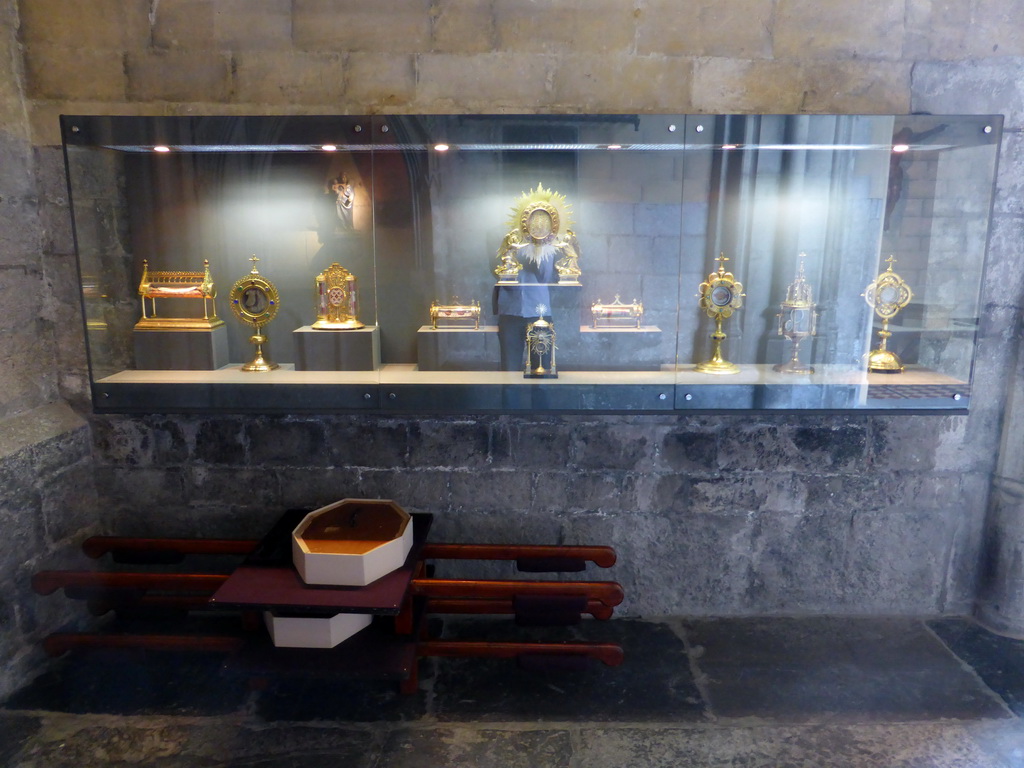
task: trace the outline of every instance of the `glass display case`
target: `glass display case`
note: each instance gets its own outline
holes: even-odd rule
[[[121,117],[63,116],[62,124],[95,409],[116,412],[231,411],[292,412],[367,410],[419,412],[554,411],[658,412],[737,409],[896,409],[962,411],[969,407],[981,285],[1001,124],[1001,116],[437,115],[433,116]]]

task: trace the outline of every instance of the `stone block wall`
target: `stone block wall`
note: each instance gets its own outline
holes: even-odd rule
[[[903,113],[911,109],[911,70],[918,61],[1021,56],[1024,37],[1017,24],[1001,22],[1007,11],[964,0],[951,3],[853,0],[838,8],[800,0],[738,0],[684,4],[667,0],[545,0],[524,4],[518,0],[394,0],[343,8],[326,0],[103,0],[78,9],[60,0],[19,0],[20,36],[34,138],[39,143],[55,143],[58,112],[314,113],[555,111]]]
[[[1020,258],[1024,236],[1024,153],[1024,59],[1013,58],[1003,61],[980,60],[958,67],[936,61],[922,68],[918,76],[930,95],[921,102],[924,108],[939,112],[957,103],[970,111],[995,100],[1002,104],[1009,130],[1004,140],[990,235],[989,255],[985,281],[985,299],[982,349],[975,375],[986,388],[996,389],[995,377],[987,375],[990,354],[998,356],[1009,369],[1007,389],[998,391],[1005,398],[1001,435],[983,547],[980,555],[981,571],[976,612],[980,619],[1000,632],[1024,636],[1024,601],[1021,597],[1024,584],[1024,446],[1020,438],[1024,422],[1024,400],[1021,396],[1024,372],[1021,366],[1021,295],[1024,290],[1024,259]]]
[[[31,573],[59,562],[96,522],[91,441],[87,424],[60,401],[64,398],[84,402],[87,382],[76,268],[61,153],[32,145],[28,109],[24,93],[25,74],[17,40],[19,17],[15,0],[0,0],[0,344],[0,518],[5,540],[0,549],[0,667],[0,699],[8,694],[39,666],[42,654],[39,642],[50,631],[77,618],[80,610],[64,601],[42,602],[30,590]]]
[[[283,508],[319,506],[345,497],[391,498],[410,511],[435,513],[436,540],[511,543],[610,543],[620,551],[620,562],[609,575],[623,583],[628,597],[623,611],[634,614],[721,614],[824,613],[925,614],[970,612],[974,592],[975,564],[988,480],[987,456],[961,453],[968,418],[929,416],[506,416],[419,418],[358,415],[321,417],[93,417],[99,483],[109,526],[124,534],[250,537],[268,528]]]
[[[651,112],[908,112],[911,70],[917,61],[1020,55],[1024,49],[1018,26],[993,20],[1004,12],[982,8],[967,0],[952,3],[918,2],[908,11],[903,2],[859,0],[828,10],[800,0],[740,0],[681,4],[664,0],[613,1],[549,0],[524,6],[517,0],[421,0],[342,9],[325,0],[160,0],[102,0],[86,9],[67,8],[61,0],[20,0],[20,32],[34,137],[43,143],[55,142],[57,112],[328,112],[646,111]],[[969,19],[963,26],[947,24],[953,15]]]
[[[59,595],[46,599],[31,592],[31,575],[41,569],[59,567],[83,567],[71,554],[85,536],[98,531],[89,425],[65,405],[44,405],[0,422],[0,525],[4,532],[4,543],[0,550],[0,581],[5,585],[0,597],[0,663],[5,671],[0,677],[0,699],[8,694],[39,665],[43,657],[40,642],[49,632],[84,618],[84,610]]]
[[[53,225],[53,237],[41,237],[41,264],[54,263],[53,277],[17,289],[18,299],[56,308],[73,289],[64,203],[57,191],[59,113],[162,114],[501,112],[614,112],[1003,113],[1006,119],[970,417],[759,415],[428,418],[372,416],[292,417],[96,417],[93,430],[106,529],[126,533],[257,534],[280,507],[311,505],[350,494],[383,496],[438,514],[438,535],[455,540],[608,540],[623,553],[615,575],[628,587],[631,613],[961,613],[970,611],[979,572],[989,482],[996,464],[1006,391],[1013,377],[1022,294],[1024,35],[1014,8],[965,0],[851,0],[841,6],[798,0],[719,1],[615,0],[384,0],[354,8],[323,0],[105,0],[75,5],[57,0],[1,0],[4,40],[19,68],[13,101],[3,92],[3,125],[13,125],[25,191]],[[56,349],[59,360],[43,398],[80,380],[81,331],[65,357],[60,323],[38,349]],[[0,243],[24,236],[24,211],[0,223]],[[25,315],[3,309],[0,336],[22,333]]]
[[[0,419],[47,402],[56,396],[56,377],[52,362],[52,335],[44,317],[43,273],[38,210],[39,202],[25,104],[20,86],[15,37],[17,15],[8,6],[0,16],[0,161],[4,171],[0,176],[0,306],[4,307],[4,320],[19,318],[18,322],[5,322],[0,333]]]

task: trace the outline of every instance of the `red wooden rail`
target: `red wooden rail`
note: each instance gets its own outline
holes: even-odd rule
[[[518,595],[543,596],[583,596],[596,599],[607,606],[613,607],[620,604],[624,598],[624,591],[619,583],[607,581],[595,582],[560,581],[495,580],[442,579],[412,579],[411,591],[413,595],[431,598],[512,598]]]
[[[601,567],[611,567],[616,561],[616,554],[613,548],[605,546],[552,545],[518,545],[427,543],[423,547],[421,557],[425,559],[469,559],[492,560],[543,559],[580,559],[590,561]]]
[[[144,595],[130,594],[125,596],[115,595],[96,589],[93,595],[86,597],[89,612],[96,617],[117,609],[132,608],[154,611],[182,612],[199,611],[210,607],[209,598],[213,591],[202,594],[176,595],[163,594],[153,595]]]
[[[426,612],[432,614],[515,614],[516,610],[512,600],[499,598],[428,598],[426,605]],[[588,613],[596,619],[605,620],[610,619],[613,614],[613,608],[604,604],[598,599],[591,598],[586,601],[586,607],[582,612]]]
[[[245,638],[241,636],[218,635],[212,636],[189,635],[117,634],[87,633],[53,633],[43,640],[44,651],[50,656],[59,656],[70,650],[82,648],[141,648],[153,650],[215,652],[231,652],[239,649],[245,644]]]
[[[609,568],[616,563],[616,553],[612,547],[577,545],[513,545],[446,543],[425,543],[420,556],[424,559],[471,559],[494,560],[541,559],[580,559],[593,562],[600,567]],[[260,544],[257,540],[239,539],[155,538],[95,536],[84,540],[82,547],[86,555],[95,559],[109,553],[124,552],[158,552],[182,554],[219,554],[248,555]]]
[[[498,658],[513,658],[521,656],[583,657],[596,659],[609,666],[619,666],[625,656],[620,646],[606,643],[553,643],[517,642],[450,641],[419,641],[416,651],[419,657]],[[43,642],[45,652],[54,658],[72,650],[87,648],[138,648],[151,650],[212,652],[230,653],[241,649],[247,641],[243,636],[184,635],[71,633],[56,633],[47,637]]]
[[[41,571],[32,577],[32,588],[45,596],[63,588],[69,597],[89,600],[89,609],[98,614],[122,606],[187,610],[205,607],[209,598],[228,578],[227,574],[191,573],[64,571]],[[427,598],[426,609],[429,613],[516,613],[515,598],[581,598],[581,611],[606,620],[623,600],[623,589],[617,582],[446,579],[414,578],[409,593]],[[536,643],[421,640],[418,645],[419,656],[526,658],[597,659],[610,666],[621,664],[624,653],[619,645],[596,643]],[[246,640],[243,636],[218,636],[149,634],[55,633],[44,640],[45,651],[53,657],[75,648],[142,648],[158,650],[231,652],[239,649]],[[576,561],[581,569],[588,560],[601,567],[611,567],[617,559],[613,548],[600,546],[493,545],[425,543],[420,559],[499,560]],[[157,539],[99,536],[86,539],[82,548],[91,559],[108,554],[248,555],[260,542],[246,539]],[[150,591],[173,594],[146,594]]]
[[[235,539],[156,538],[141,538],[102,536],[94,536],[85,540],[81,547],[87,556],[95,559],[112,552],[168,552],[180,554],[223,554],[246,555],[251,553],[259,543],[257,540]]]
[[[191,574],[136,572],[55,571],[41,571],[33,575],[31,582],[32,588],[37,594],[48,595],[59,589],[67,587],[152,590],[186,592],[212,593],[227,579],[227,575],[217,574]]]
[[[412,579],[411,584],[412,595],[440,598],[499,598],[510,599],[518,595],[547,596],[582,596],[599,600],[602,604],[612,607],[620,604],[625,596],[619,583],[606,581],[595,582],[507,580],[432,579]],[[59,571],[41,571],[32,576],[32,588],[37,594],[48,595],[62,588],[72,587],[82,589],[131,589],[207,593],[215,591],[228,577],[222,574],[194,574],[131,572]]]
[[[598,659],[608,666],[617,666],[622,663],[624,656],[622,648],[616,644],[596,643],[558,643],[459,641],[428,640],[420,642],[417,646],[417,654],[422,657],[468,657],[513,658],[524,655],[576,657],[584,656]]]

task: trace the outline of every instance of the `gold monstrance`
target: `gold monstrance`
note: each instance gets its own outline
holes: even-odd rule
[[[888,329],[889,323],[913,298],[913,294],[908,284],[893,270],[895,257],[891,255],[886,261],[889,265],[887,270],[881,273],[873,282],[868,285],[863,295],[867,303],[882,320],[882,327],[878,334],[880,340],[879,347],[869,352],[867,356],[867,367],[869,372],[886,373],[901,373],[905,369],[897,353],[887,349],[887,341],[892,334]]]
[[[694,369],[699,372],[714,374],[734,374],[739,372],[740,366],[722,359],[721,346],[727,335],[722,330],[723,320],[731,316],[734,311],[742,307],[744,294],[742,284],[734,278],[734,274],[725,271],[724,262],[729,260],[722,253],[716,260],[719,266],[717,272],[711,272],[706,281],[700,285],[698,296],[700,308],[710,317],[715,320],[715,330],[711,335],[713,342],[711,359],[698,364]]]
[[[256,351],[254,359],[240,368],[244,371],[255,372],[265,372],[279,368],[277,364],[264,357],[263,346],[267,341],[267,337],[261,333],[262,328],[274,318],[279,308],[279,295],[275,285],[258,273],[256,263],[259,259],[255,255],[250,258],[253,264],[251,272],[236,282],[232,288],[229,301],[233,312],[238,319],[254,328],[254,332],[249,341],[255,345]]]
[[[572,230],[572,209],[565,196],[538,183],[536,188],[524,193],[515,201],[508,223],[511,228],[506,235],[497,254],[499,264],[494,270],[499,285],[518,283],[524,261],[537,263],[548,255],[553,258],[559,284],[578,285],[581,272],[579,265],[579,245],[575,234]]]
[[[804,267],[805,253],[801,253],[797,276],[787,288],[786,299],[780,305],[781,312],[777,314],[778,324],[778,335],[786,337],[791,343],[791,357],[789,361],[774,366],[773,370],[784,373],[801,374],[810,374],[814,372],[813,367],[803,364],[799,358],[799,348],[803,339],[816,335],[816,328],[818,316],[813,298],[812,286],[806,281]]]

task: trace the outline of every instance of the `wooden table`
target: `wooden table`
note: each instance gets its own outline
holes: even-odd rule
[[[314,615],[333,615],[339,613],[361,613],[397,616],[407,601],[411,582],[416,573],[420,555],[433,520],[433,514],[412,513],[413,543],[409,554],[402,567],[363,587],[322,586],[308,585],[302,580],[292,563],[291,533],[305,515],[302,511],[287,512],[241,565],[233,571],[210,599],[211,606],[247,609],[275,610]]]

